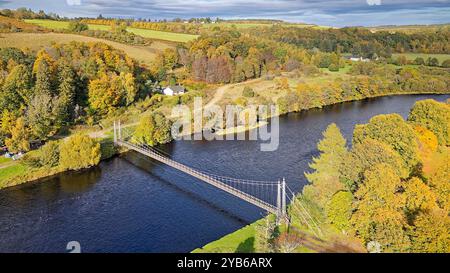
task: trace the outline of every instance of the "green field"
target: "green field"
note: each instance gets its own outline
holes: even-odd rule
[[[51,20],[31,19],[27,19],[29,20],[25,20],[25,22],[41,26],[46,28],[58,30],[64,29],[68,29],[69,23],[68,21],[57,21]],[[111,27],[106,25],[102,25],[88,24],[89,29],[92,30],[100,30],[107,31],[111,29]]]
[[[403,53],[399,54],[393,54],[393,57],[396,58],[400,56],[404,56],[409,60],[414,60],[418,57],[420,57],[424,59],[426,61],[429,57],[436,58],[439,60],[439,64],[442,64],[443,61],[450,59],[450,54],[434,54],[416,53]]]
[[[14,164],[14,165],[0,169],[0,189],[4,187],[3,183],[9,179],[15,176],[21,175],[26,173],[28,168],[20,164]]]
[[[199,35],[194,35],[188,34],[158,31],[146,29],[134,28],[127,28],[127,31],[146,38],[176,42],[180,42],[184,43],[197,38]],[[57,30],[67,29],[69,25],[68,21],[41,20],[37,19],[33,19],[31,20],[25,20],[25,22],[41,26],[47,28]],[[91,30],[99,30],[108,31],[112,28],[107,25],[88,24],[88,28]]]

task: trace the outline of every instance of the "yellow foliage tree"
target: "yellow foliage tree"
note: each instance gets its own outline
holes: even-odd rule
[[[419,142],[419,155],[422,160],[424,163],[429,160],[430,157],[432,153],[436,152],[438,145],[438,140],[434,133],[426,128],[418,125],[417,124],[414,128],[415,133]]]
[[[99,163],[101,156],[100,144],[94,140],[87,136],[79,134],[74,136],[61,143],[60,148],[60,166],[65,169],[77,170],[97,165]]]
[[[30,150],[30,146],[29,141],[30,136],[28,128],[26,128],[24,119],[22,118],[18,118],[15,124],[15,126],[10,129],[10,131],[11,137],[6,139],[5,143],[8,148],[8,150],[15,153],[20,151],[24,151],[25,152]]]
[[[414,227],[411,238],[412,238],[412,251],[417,252],[444,253],[450,253],[450,218],[448,217],[448,213],[441,209],[436,208],[428,213],[422,213],[417,216],[414,222]]]

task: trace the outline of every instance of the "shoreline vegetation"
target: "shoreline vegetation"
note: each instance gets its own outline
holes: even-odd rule
[[[6,167],[2,168],[2,162],[0,162],[0,174],[3,172],[9,172],[8,168],[15,168],[17,169],[10,174],[1,176],[5,179],[0,185],[0,190],[7,188],[12,187],[26,183],[31,183],[66,172],[71,172],[71,170],[66,170],[58,168],[46,168],[27,172],[27,168],[20,163],[20,161],[16,161]],[[320,109],[326,107],[343,103],[348,103],[370,99],[377,99],[375,98],[403,95],[444,95],[449,94],[444,92],[440,93],[414,92],[409,93],[392,93],[384,95],[376,95],[376,96],[346,101],[342,101],[331,104],[318,107],[314,107],[300,111],[302,112],[314,109]],[[260,121],[259,123],[253,126],[240,126],[218,130],[215,134],[224,136],[228,134],[234,134],[241,133],[256,129],[269,123],[266,121]],[[109,128],[105,130],[101,130],[100,137],[94,138],[98,143],[103,144],[101,147],[106,147],[110,150],[113,145],[113,141],[111,136],[112,128]],[[124,149],[117,150],[113,147],[113,151],[109,151],[103,150],[101,154],[102,156],[101,161],[108,159],[127,151]],[[93,135],[95,136],[98,131],[91,131],[86,135]],[[280,113],[279,116],[287,115],[292,112],[288,112],[286,113]],[[197,132],[192,132],[192,134],[199,133]],[[252,82],[255,80],[251,80],[248,82]],[[270,115],[267,119],[271,119]],[[246,84],[244,82],[240,84]]]
[[[291,219],[288,230],[283,224],[278,230],[268,225],[272,214],[191,252],[196,253],[227,252],[283,252],[416,252],[447,253],[450,249],[450,239],[448,235],[450,204],[448,197],[448,168],[450,149],[450,105],[446,102],[440,102],[430,99],[416,101],[405,121],[399,114],[383,114],[372,117],[367,124],[359,124],[355,126],[352,139],[352,146],[348,147],[338,127],[333,122],[323,133],[323,138],[317,146],[321,156],[312,158],[310,165],[314,172],[304,174],[309,182],[296,196],[288,208]],[[305,226],[306,220],[297,218],[303,214],[292,208],[301,203],[313,217],[322,231],[320,235],[313,236],[314,227],[310,225]]]

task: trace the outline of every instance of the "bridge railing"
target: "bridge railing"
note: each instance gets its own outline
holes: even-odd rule
[[[116,144],[123,146],[141,153],[172,167],[186,173],[214,186],[239,198],[244,200],[280,217],[284,217],[286,214],[286,184],[284,180],[276,182],[274,181],[257,181],[228,178],[206,173],[178,162],[161,153],[154,148],[142,143],[134,143],[127,140],[132,136],[128,131],[122,136],[122,128],[120,123],[114,123],[114,140]],[[242,185],[246,182],[251,191],[264,186],[274,194],[277,196],[270,196],[271,201],[266,201],[256,196],[241,189],[238,189],[236,185]],[[229,185],[234,184],[235,186]]]

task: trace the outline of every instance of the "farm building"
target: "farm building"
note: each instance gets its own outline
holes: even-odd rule
[[[185,89],[184,87],[179,85],[174,85],[176,86],[170,86],[166,87],[163,91],[164,94],[170,96],[176,95],[180,95],[185,93]]]

